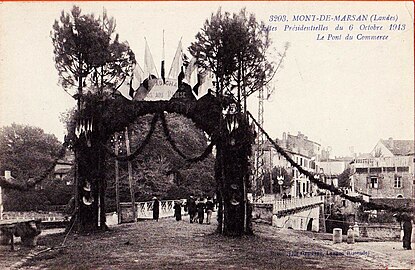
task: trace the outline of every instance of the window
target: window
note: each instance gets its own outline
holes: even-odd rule
[[[397,167],[397,171],[400,172],[408,172],[409,171],[409,167]]]
[[[368,169],[366,168],[356,168],[356,173],[367,173],[368,171]]]
[[[376,189],[378,188],[378,178],[376,177],[371,177],[370,180],[370,187]]]
[[[394,181],[394,188],[402,188],[402,176],[397,176],[396,174]]]

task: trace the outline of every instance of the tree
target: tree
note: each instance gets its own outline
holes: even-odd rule
[[[75,5],[69,14],[62,11],[59,21],[55,20],[51,34],[52,41],[54,48],[55,62],[55,66],[58,71],[61,84],[66,91],[72,90],[73,95],[76,88],[77,94],[82,95],[85,87],[89,92],[104,94],[105,92],[113,94],[118,86],[132,69],[135,62],[135,56],[129,47],[128,43],[119,41],[119,36],[115,32],[116,24],[114,19],[108,17],[104,10],[102,18],[95,18],[94,14],[81,15],[81,9]]]
[[[346,168],[342,173],[338,175],[338,183],[339,187],[346,187],[346,188],[350,186],[350,182],[351,170],[350,168]]]
[[[201,162],[193,163],[188,163],[173,150],[160,127],[158,125],[150,141],[141,154],[136,159],[132,161],[133,169],[134,188],[136,199],[140,201],[150,200],[154,196],[164,199],[173,199],[184,198],[190,195],[213,195],[215,188],[215,183],[213,175],[214,159],[211,154]],[[207,146],[207,139],[201,130],[196,127],[192,121],[182,116],[175,114],[171,114],[166,117],[172,138],[183,153],[189,157],[193,157],[203,152]],[[152,119],[147,116],[140,119],[130,126],[131,133],[130,138],[132,151],[134,151],[143,141],[149,130],[149,123]],[[127,173],[126,162],[120,162],[120,189],[121,201],[130,201],[128,182],[126,177]],[[115,194],[113,169],[114,159],[112,158],[107,163],[109,168],[107,175],[109,191],[108,198],[114,198]],[[123,143],[120,148],[120,155],[126,155],[123,135],[119,140]]]
[[[216,14],[212,13],[211,18],[206,20],[201,30],[196,36],[196,41],[192,43],[189,49],[192,56],[196,57],[200,66],[205,69],[211,69],[215,75],[216,79],[216,90],[218,94],[222,94],[226,93],[236,97],[239,103],[250,95],[266,85],[274,76],[281,62],[275,66],[273,62],[269,61],[269,50],[271,46],[271,41],[269,37],[269,32],[263,30],[263,22],[257,22],[254,14],[249,14],[244,8],[238,13],[230,14],[219,9]],[[285,56],[285,52],[279,55],[282,60]],[[287,50],[288,44],[285,49]]]
[[[4,171],[9,170],[15,179],[8,187],[20,190],[6,189],[4,201],[5,201],[5,208],[9,210],[32,210],[36,207],[40,207],[47,203],[48,199],[37,191],[29,188],[34,186],[34,179],[43,174],[53,163],[55,159],[59,157],[62,148],[61,144],[54,135],[46,134],[41,128],[13,123],[11,126],[7,126],[0,128],[0,171]]]
[[[7,126],[0,128],[0,171],[9,170],[12,172],[12,176],[19,180],[23,179],[28,180],[40,174],[49,167],[58,154],[62,146],[55,136],[50,134],[45,134],[41,128],[25,125],[21,125],[13,123],[11,126]]]
[[[61,84],[66,92],[71,91],[74,98],[78,100],[78,108],[68,126],[70,127],[68,140],[75,146],[77,169],[76,175],[77,183],[75,206],[77,210],[75,219],[79,225],[75,228],[81,230],[95,230],[99,228],[105,228],[105,194],[106,184],[101,167],[106,157],[103,149],[95,145],[91,148],[91,142],[89,137],[84,140],[80,138],[75,138],[75,132],[79,127],[91,129],[85,132],[89,134],[93,131],[100,134],[104,124],[100,122],[98,117],[87,119],[85,117],[88,98],[94,98],[99,101],[103,101],[113,97],[118,87],[132,70],[135,64],[135,57],[127,42],[120,42],[118,34],[115,34],[115,20],[107,16],[104,10],[102,18],[95,18],[94,14],[82,15],[80,7],[74,6],[69,14],[62,11],[59,21],[55,21],[51,34],[55,58],[55,66],[58,72]],[[98,115],[104,114],[104,108],[96,105],[92,110],[98,111]],[[92,191],[87,191],[90,184]],[[96,138],[97,141],[103,138]]]

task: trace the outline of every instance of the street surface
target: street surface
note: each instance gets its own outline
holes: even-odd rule
[[[247,236],[240,238],[229,238],[215,234],[216,222],[209,224],[189,224],[188,217],[178,222],[171,218],[162,219],[158,222],[149,220],[136,223],[112,226],[111,231],[87,235],[69,234],[64,247],[60,247],[64,239],[65,234],[49,234],[39,239],[39,246],[32,250],[22,247],[16,252],[8,251],[9,247],[0,246],[0,269],[163,269],[308,269],[395,269],[413,269],[415,265],[414,252],[402,249],[401,242],[361,242],[351,245],[346,243],[334,244],[328,240],[322,240],[319,234],[315,233],[273,228],[265,224],[254,224],[255,236]],[[56,247],[48,251],[46,247]]]

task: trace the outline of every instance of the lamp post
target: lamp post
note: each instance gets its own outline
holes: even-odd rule
[[[284,180],[283,182],[284,178],[281,174],[280,176],[277,176],[278,183],[280,188],[280,195],[282,192],[282,186],[284,182]]]
[[[279,175],[277,177],[278,182],[279,186],[280,194],[282,194],[282,186],[284,182],[284,176],[282,174],[282,170],[280,166],[279,169]]]

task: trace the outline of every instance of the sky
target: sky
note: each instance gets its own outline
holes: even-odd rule
[[[271,84],[275,89],[270,99],[264,102],[264,129],[274,138],[281,138],[283,132],[294,134],[301,132],[324,147],[330,146],[333,156],[350,155],[351,146],[356,153],[370,152],[380,138],[414,139],[414,63],[413,2],[279,2],[257,1],[250,2],[78,2],[83,13],[102,14],[103,8],[116,19],[118,32],[122,41],[127,40],[141,66],[144,62],[144,37],[146,37],[157,66],[161,62],[163,29],[165,33],[165,47],[166,71],[170,67],[180,37],[185,49],[189,46],[207,18],[221,6],[223,11],[237,12],[243,7],[255,14],[257,19],[269,23],[270,15],[286,15],[289,22],[271,24],[278,29],[269,33],[273,41],[272,59],[278,60],[277,52],[283,52],[285,42],[291,43],[282,67]],[[61,142],[65,133],[64,126],[59,120],[60,114],[75,106],[75,102],[58,83],[58,74],[54,66],[53,49],[50,34],[54,20],[58,19],[62,10],[69,12],[75,2],[39,2],[14,3],[2,2],[0,6],[0,127],[13,123],[24,124],[41,127],[48,133],[54,133]],[[389,15],[397,18],[394,22],[292,22],[295,15],[337,16],[349,14]],[[293,26],[322,24],[329,27],[329,31],[283,31],[286,24]],[[358,33],[365,35],[388,35],[388,40],[356,40]],[[317,33],[326,34],[342,34],[342,40],[317,40]],[[257,99],[251,96],[248,107],[253,114],[257,116]],[[406,25],[403,31],[388,31],[390,23]],[[365,27],[376,25],[384,27],[378,31],[368,31]],[[343,40],[347,33],[354,35],[354,40]],[[337,24],[344,26],[343,30],[333,30]],[[351,23],[355,28],[351,31],[346,30]]]

